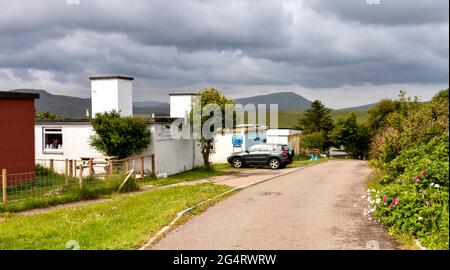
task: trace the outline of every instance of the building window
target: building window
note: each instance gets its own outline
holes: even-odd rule
[[[44,128],[43,130],[44,146],[44,152],[63,152],[63,138],[62,129],[60,128]]]

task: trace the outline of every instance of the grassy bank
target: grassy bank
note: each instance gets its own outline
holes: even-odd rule
[[[64,208],[50,212],[28,216],[19,216],[11,215],[4,221],[0,222],[0,249],[65,249],[68,241],[73,240],[77,241],[82,249],[135,249],[141,246],[147,239],[172,220],[177,212],[204,200],[226,191],[228,187],[211,184],[199,184],[201,185],[172,187],[162,190],[156,190],[128,196],[115,197],[111,200],[82,206]]]
[[[215,168],[211,170],[207,170],[202,167],[196,169],[169,176],[166,178],[159,178],[161,179],[155,177],[147,176],[141,179],[140,182],[145,185],[149,185],[162,186],[174,184],[187,181],[193,181],[201,179],[207,179],[214,176],[219,176],[228,173],[221,168]]]

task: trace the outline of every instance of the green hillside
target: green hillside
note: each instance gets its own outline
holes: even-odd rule
[[[300,109],[296,110],[283,110],[279,111],[278,122],[279,120],[279,127],[282,128],[291,128],[297,124],[299,117],[300,119],[303,115],[305,110],[303,109]],[[367,110],[332,110],[331,113],[333,119],[340,118],[338,117],[343,117],[348,114],[352,112],[354,112],[357,116],[358,120],[363,121],[365,120],[367,112]]]

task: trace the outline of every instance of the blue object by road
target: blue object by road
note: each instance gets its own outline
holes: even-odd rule
[[[233,147],[241,147],[243,142],[243,138],[242,135],[233,135],[232,137],[232,141]]]
[[[311,161],[315,161],[318,160],[318,156],[314,155],[311,155],[310,159]]]

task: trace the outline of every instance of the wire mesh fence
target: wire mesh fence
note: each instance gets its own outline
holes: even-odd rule
[[[24,173],[8,173],[7,169],[0,170],[0,179],[2,186],[0,193],[2,199],[2,203],[0,207],[1,211],[16,211],[37,207],[85,199],[90,199],[115,192],[119,191],[119,188],[126,192],[138,189],[135,179],[139,179],[147,175],[154,175],[155,170],[154,155],[119,160],[112,158],[83,158],[79,160],[58,160],[54,159],[42,160],[36,160],[36,168],[34,172]],[[124,181],[129,178],[134,181]]]

